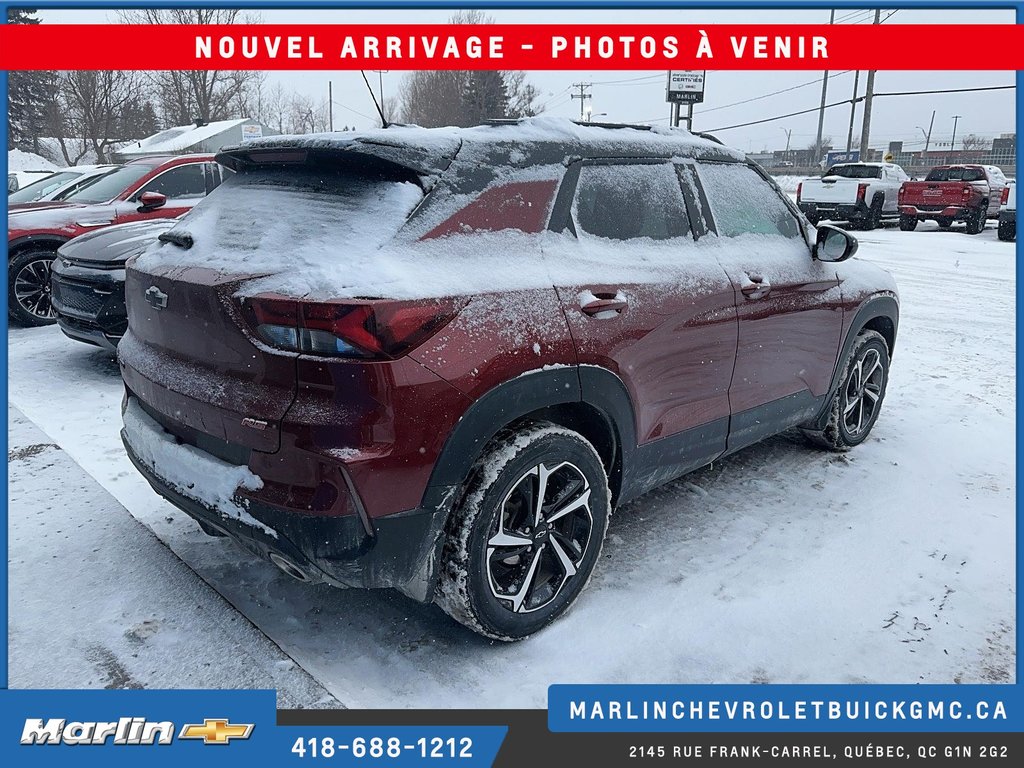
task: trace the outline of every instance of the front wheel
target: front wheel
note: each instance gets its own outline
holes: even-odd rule
[[[566,611],[585,588],[599,557],[610,515],[610,496],[605,469],[596,451],[581,435],[550,423],[541,422],[497,436],[476,464],[464,497],[450,517],[435,602],[454,619],[488,638],[506,641],[520,640],[543,628]]]
[[[829,406],[827,422],[822,430],[807,426],[802,429],[812,442],[834,451],[846,451],[864,441],[867,437],[878,418],[886,390],[889,368],[889,351],[884,338],[875,331],[865,330],[857,338],[847,359],[841,380]]]
[[[56,316],[51,299],[51,264],[58,255],[52,251],[30,251],[21,253],[9,261],[8,282],[8,305],[10,318],[23,326],[42,326],[56,323]]]
[[[916,229],[918,222],[918,218],[913,215],[909,215],[901,214],[899,220],[899,229],[902,231],[913,231]]]

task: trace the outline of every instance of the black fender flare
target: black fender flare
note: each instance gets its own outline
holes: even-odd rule
[[[25,246],[35,245],[54,244],[54,252],[61,246],[68,242],[73,238],[56,235],[49,233],[31,234],[19,237],[9,241],[7,246],[8,260],[14,255],[24,249]]]
[[[899,315],[899,305],[894,295],[886,294],[872,297],[862,303],[857,310],[840,350],[822,410],[814,420],[815,425],[823,429],[827,420],[829,405],[838,388],[843,370],[843,366],[858,336],[873,319],[884,318],[892,323],[892,336],[889,352],[892,356],[898,331]]]

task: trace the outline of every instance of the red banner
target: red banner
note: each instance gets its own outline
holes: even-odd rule
[[[795,70],[875,69],[880,70],[1011,70],[1024,68],[1024,28],[1017,25],[607,25],[500,24],[486,25],[304,25],[208,26],[139,25],[0,25],[0,67],[7,69],[88,70],[137,69],[189,69],[332,70],[381,69],[652,70],[683,69],[732,70],[768,69]]]

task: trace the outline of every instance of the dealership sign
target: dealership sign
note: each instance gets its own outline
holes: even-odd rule
[[[849,162],[859,162],[860,156],[859,150],[853,150],[851,151],[831,151],[827,152],[825,162],[828,167],[836,163]]]
[[[262,138],[262,125],[243,124],[241,127],[241,140],[244,142],[260,138]]]
[[[690,104],[703,103],[705,75],[705,71],[669,71],[668,76],[666,95],[666,101],[672,103]]]

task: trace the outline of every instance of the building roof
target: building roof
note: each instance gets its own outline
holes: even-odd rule
[[[169,128],[139,141],[127,143],[117,150],[120,155],[125,156],[160,153],[176,154],[192,148],[205,141],[242,124],[258,122],[249,118],[241,118],[230,120],[214,121],[201,126],[193,124]]]

